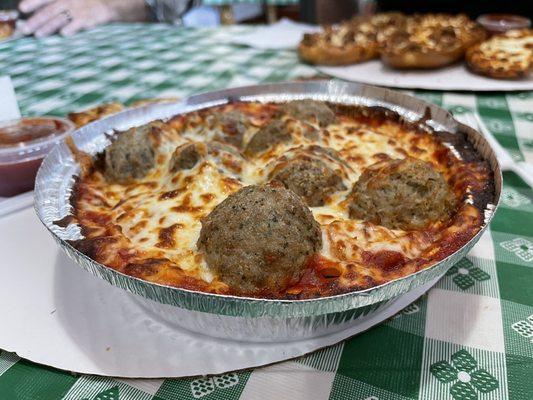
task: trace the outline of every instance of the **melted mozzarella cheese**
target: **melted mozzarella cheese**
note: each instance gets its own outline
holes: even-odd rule
[[[509,32],[502,36],[496,36],[482,43],[479,48],[485,58],[491,60],[496,63],[499,62],[504,62],[509,65],[516,64],[520,65],[522,68],[527,69],[532,62],[533,54],[533,35],[529,35],[521,37],[513,35],[513,32]]]
[[[353,185],[366,167],[385,158],[402,158],[409,156],[433,162],[436,168],[448,173],[435,159],[435,151],[443,146],[434,136],[403,130],[396,124],[384,124],[372,129],[346,118],[324,129],[284,117],[291,128],[293,140],[287,143],[281,143],[252,159],[245,159],[235,150],[209,152],[193,168],[171,173],[169,162],[176,147],[191,141],[205,142],[215,137],[216,128],[207,129],[194,113],[185,124],[172,121],[166,124],[173,127],[163,134],[157,146],[158,165],[143,179],[133,185],[109,185],[101,176],[93,176],[90,187],[109,201],[104,205],[86,204],[87,208],[110,216],[113,224],[117,225],[131,247],[154,259],[163,258],[172,262],[172,268],[178,268],[188,275],[209,283],[216,282],[216,277],[209,269],[197,246],[202,219],[231,194],[245,186],[266,182],[279,159],[288,159],[299,152],[306,152],[312,144],[337,150],[342,160],[324,157],[324,161],[342,175],[346,189],[331,195],[323,206],[310,208],[314,217],[322,225],[323,245],[320,254],[326,259],[341,265],[348,270],[355,268],[360,275],[373,273],[365,263],[364,252],[390,251],[400,253],[407,259],[417,258],[431,243],[430,239],[422,233],[393,230],[349,218],[347,199]],[[258,129],[254,124],[245,135],[246,143]],[[320,131],[318,136],[308,135],[313,130]]]

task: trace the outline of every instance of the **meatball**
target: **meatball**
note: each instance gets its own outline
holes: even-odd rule
[[[351,218],[363,219],[389,228],[407,230],[423,228],[434,222],[448,219],[455,204],[454,197],[442,174],[435,170],[431,163],[411,158],[405,158],[379,162],[367,168],[354,185],[350,198],[349,210]]]
[[[279,143],[290,142],[292,138],[291,134],[284,121],[280,120],[274,120],[255,133],[247,145],[245,151],[246,155],[254,155],[264,151],[273,146]]]
[[[300,100],[287,103],[282,107],[282,111],[292,116],[297,119],[310,122],[317,122],[319,126],[324,127],[335,122],[336,118],[335,114],[325,103],[311,100]]]
[[[207,152],[206,145],[202,143],[187,143],[177,147],[174,152],[170,161],[170,171],[175,172],[186,169],[190,169],[194,167],[198,162]]]
[[[329,147],[324,147],[316,145],[311,145],[306,148],[312,153],[319,157],[323,157],[328,158],[333,161],[340,165],[343,165],[349,167],[345,160],[340,156],[339,152]]]
[[[225,143],[220,142],[216,141],[214,141],[207,144],[208,152],[213,155],[217,156],[223,153],[231,154],[232,155],[239,158],[242,158],[242,154],[234,147]]]
[[[237,111],[232,111],[228,112],[224,112],[216,113],[209,117],[209,121],[212,126],[216,128],[220,128],[221,132],[217,135],[217,139],[232,145],[238,148],[241,148],[243,144],[243,138],[247,129],[247,119],[243,114]]]
[[[276,170],[272,178],[281,182],[288,189],[296,193],[305,201],[308,206],[314,207],[324,205],[325,198],[336,191],[346,189],[339,174],[331,169],[321,160],[310,158],[305,159],[295,159],[288,162],[280,168]]]
[[[105,166],[105,175],[108,180],[119,182],[125,182],[132,179],[137,179],[145,177],[150,169],[155,165],[155,152],[151,141],[149,135],[152,129],[150,125],[146,125],[140,127],[132,128],[115,136],[111,145],[106,148],[104,156]]]
[[[311,212],[296,195],[279,184],[268,184],[259,186],[248,186],[231,195],[218,205],[213,210],[202,222],[198,245],[199,250],[205,253],[206,261],[210,269],[237,294],[251,294],[260,290],[281,291],[291,283],[300,278],[303,268],[310,256],[318,252],[322,245],[320,225],[315,221]]]
[[[202,160],[207,159],[208,154],[214,162],[221,168],[225,168],[234,171],[232,172],[240,171],[244,162],[241,154],[233,146],[219,142],[211,142],[207,143],[201,142],[191,142],[178,146],[173,153],[169,165],[170,172],[175,173],[182,170],[191,169],[197,165]]]

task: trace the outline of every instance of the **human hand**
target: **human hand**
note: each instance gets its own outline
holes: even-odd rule
[[[116,10],[112,5],[114,1],[96,0],[24,0],[20,3],[19,8],[22,12],[29,13],[35,12],[27,21],[23,28],[25,34],[35,34],[36,37],[48,36],[58,31],[63,35],[72,35],[80,30],[90,28],[102,24],[118,20],[119,16]]]

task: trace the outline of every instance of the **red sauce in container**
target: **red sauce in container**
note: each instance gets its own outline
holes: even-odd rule
[[[17,20],[19,15],[18,11],[14,10],[0,10],[0,40],[8,38],[12,35],[15,30]]]
[[[509,14],[484,14],[477,17],[477,22],[481,25],[488,31],[493,34],[503,33],[509,30],[518,29],[529,28],[531,25],[531,20],[528,18],[522,16]]]
[[[43,159],[55,144],[74,130],[74,125],[69,121],[58,118],[28,118],[0,123],[0,196],[12,196],[33,189],[36,173]]]

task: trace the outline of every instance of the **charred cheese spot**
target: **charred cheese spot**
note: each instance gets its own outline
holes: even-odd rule
[[[129,275],[145,279],[153,275],[156,275],[160,269],[161,266],[166,264],[169,260],[157,259],[148,259],[141,262],[135,263],[131,263],[126,265],[123,272]]]
[[[159,242],[156,245],[156,247],[163,248],[172,248],[176,246],[175,240],[175,236],[176,230],[183,227],[183,225],[175,223],[167,227],[160,229],[158,235]]]
[[[382,250],[377,252],[373,252],[363,251],[362,256],[363,262],[368,263],[374,266],[387,272],[396,270],[400,268],[406,261],[405,256],[401,252],[386,250]]]
[[[199,196],[204,200],[206,204],[210,202],[211,201],[216,198],[216,195],[211,193],[206,193]]]
[[[135,224],[131,229],[130,227],[130,232],[137,233],[141,232],[148,224],[148,222],[147,220],[143,220]]]

